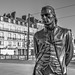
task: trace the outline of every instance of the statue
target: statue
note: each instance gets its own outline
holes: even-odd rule
[[[54,8],[51,6],[45,6],[43,7],[42,8],[41,13],[41,17],[44,24],[44,28],[43,29],[39,31],[34,34],[34,49],[35,53],[36,61],[33,73],[33,75],[67,75],[67,67],[71,60],[73,55],[73,50],[72,35],[72,30],[70,29],[64,28],[57,25],[57,20]]]

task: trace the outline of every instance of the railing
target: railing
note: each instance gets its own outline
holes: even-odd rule
[[[27,56],[25,55],[0,55],[0,59],[8,59],[11,60],[9,59],[16,60],[27,60]],[[35,60],[35,56],[29,55],[29,60]]]

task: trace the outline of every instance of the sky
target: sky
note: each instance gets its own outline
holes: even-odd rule
[[[75,7],[74,3],[75,5],[75,0],[0,0],[0,13],[1,17],[5,12],[7,14],[12,12],[15,11],[16,11],[16,17],[20,17],[21,19],[22,15],[27,15],[28,17],[28,13],[33,14],[31,15],[40,20],[41,20],[40,12],[42,7],[46,5],[52,5],[50,6],[54,7],[58,21],[58,25],[63,27],[66,28],[72,29],[72,32],[75,38]],[[58,8],[62,8],[60,9],[56,9]],[[66,7],[64,8],[61,7]],[[67,7],[68,6],[70,7]]]

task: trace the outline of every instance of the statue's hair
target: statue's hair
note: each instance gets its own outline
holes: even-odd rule
[[[42,12],[42,11],[46,9],[50,9],[52,12],[53,13],[55,14],[55,11],[53,7],[48,5],[43,7],[42,6],[41,14]]]
[[[55,9],[51,6],[47,5],[47,6],[42,7],[41,12],[42,15],[43,11],[43,10],[50,9],[52,12],[55,19],[55,24],[57,24],[57,20],[55,12]]]

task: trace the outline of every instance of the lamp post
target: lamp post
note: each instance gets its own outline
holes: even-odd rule
[[[30,44],[29,36],[29,32],[30,20],[30,14],[28,14],[28,28],[27,39],[27,61],[29,58],[29,42]]]

